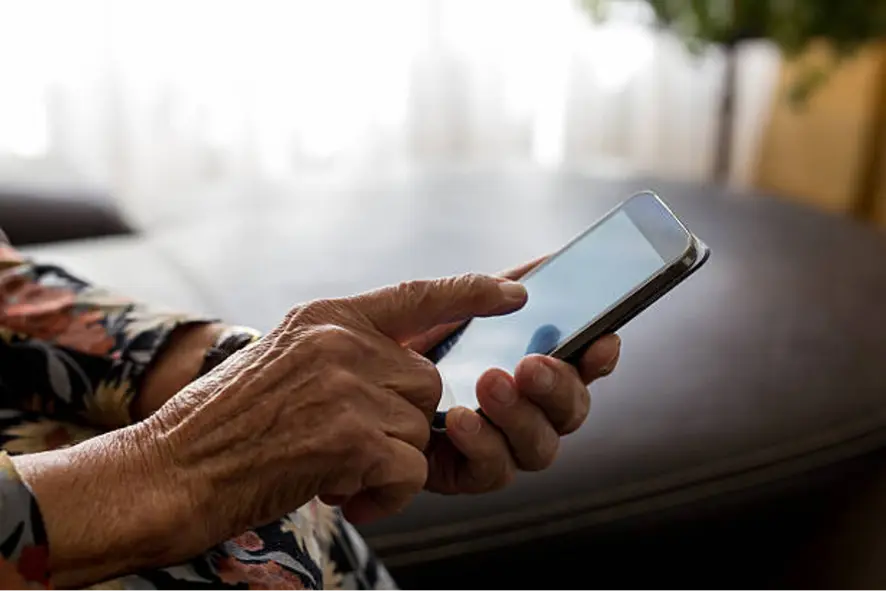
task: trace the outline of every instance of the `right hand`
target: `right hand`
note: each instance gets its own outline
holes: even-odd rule
[[[271,333],[171,399],[145,425],[178,494],[187,494],[198,511],[188,527],[202,526],[197,545],[205,547],[254,526],[267,523],[295,509],[317,495],[341,505],[346,517],[359,523],[399,511],[426,484],[427,462],[423,452],[430,438],[430,422],[441,395],[441,380],[433,364],[403,345],[412,338],[442,323],[511,312],[526,303],[526,290],[519,284],[489,276],[467,275],[447,279],[410,282],[345,299],[322,300],[295,307]]]
[[[423,452],[430,438],[430,421],[441,395],[441,380],[433,364],[404,345],[410,339],[440,324],[515,311],[527,301],[522,285],[490,276],[465,275],[438,280],[409,282],[349,298],[316,301],[294,308],[277,328],[171,398],[147,420],[61,450],[15,457],[16,468],[34,492],[48,530],[51,568],[57,585],[76,586],[118,574],[182,561],[252,527],[270,523],[318,496],[340,503],[347,519],[364,522],[399,510],[424,486],[428,467]]]

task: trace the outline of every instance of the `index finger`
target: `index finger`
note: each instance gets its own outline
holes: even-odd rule
[[[351,302],[383,333],[400,343],[442,324],[463,321],[475,317],[498,315],[514,312],[525,304],[527,297],[526,289],[520,284],[503,278],[477,274],[467,274],[446,278],[405,282],[350,298]]]
[[[418,336],[407,344],[410,348],[421,353],[425,353],[448,336],[462,325],[463,321],[456,321],[437,326]],[[502,278],[514,281],[521,279],[527,273],[548,259],[551,255],[544,255],[514,268],[499,273],[498,276]]]

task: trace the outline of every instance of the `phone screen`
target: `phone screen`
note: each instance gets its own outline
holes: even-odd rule
[[[444,411],[455,406],[477,407],[475,388],[478,379],[488,368],[497,367],[513,373],[521,358],[534,352],[547,355],[665,267],[667,263],[624,210],[619,210],[591,229],[523,280],[529,296],[526,305],[515,313],[505,316],[474,319],[437,366],[444,386],[439,410]]]

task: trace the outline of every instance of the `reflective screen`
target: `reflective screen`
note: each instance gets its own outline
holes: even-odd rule
[[[476,407],[475,384],[481,373],[496,366],[512,373],[521,358],[530,353],[549,353],[661,269],[666,262],[637,228],[625,212],[619,211],[579,239],[537,271],[524,280],[529,296],[526,306],[509,316],[474,319],[459,340],[438,364],[444,387],[440,410],[458,406]]]

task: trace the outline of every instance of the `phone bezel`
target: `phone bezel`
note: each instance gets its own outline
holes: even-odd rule
[[[584,327],[566,339],[562,345],[548,354],[571,363],[577,362],[581,354],[597,339],[606,334],[614,333],[655,301],[667,293],[705,262],[710,250],[694,237],[684,255],[626,296]]]
[[[554,259],[596,228],[618,213],[624,211],[640,231],[654,247],[664,261],[662,268],[570,336],[548,355],[572,363],[577,362],[583,352],[596,340],[604,335],[613,333],[693,273],[708,259],[710,252],[706,245],[693,235],[666,204],[653,191],[642,191],[630,197],[613,208],[593,224],[569,241],[548,259],[522,277],[522,281],[541,271]],[[434,362],[440,361],[469,325],[469,321],[429,352],[427,356]],[[445,431],[445,419],[448,409],[444,411],[436,410],[432,425],[435,430]],[[656,226],[650,225],[650,218]]]

